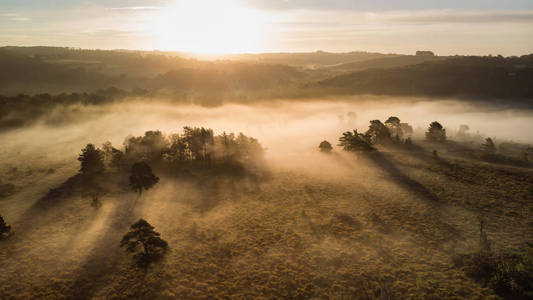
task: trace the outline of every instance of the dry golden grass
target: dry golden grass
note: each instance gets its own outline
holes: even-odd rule
[[[0,298],[11,299],[43,298],[50,299],[92,298],[214,299],[288,299],[498,299],[493,291],[472,280],[452,264],[453,253],[475,250],[479,231],[477,217],[481,212],[487,220],[487,233],[496,250],[507,251],[521,248],[532,236],[533,203],[530,192],[533,185],[533,171],[447,158],[437,159],[426,155],[407,152],[383,152],[381,160],[339,155],[312,159],[301,165],[272,166],[271,178],[259,181],[248,179],[212,178],[201,184],[163,177],[158,187],[136,202],[136,196],[128,191],[113,193],[102,198],[103,206],[97,211],[90,206],[90,200],[73,196],[62,200],[44,210],[30,208],[12,223],[15,233],[9,240],[0,242]],[[120,238],[140,216],[148,220],[169,244],[170,250],[162,262],[152,265],[146,272],[133,267],[131,259],[119,246]],[[13,197],[1,202],[13,205]]]

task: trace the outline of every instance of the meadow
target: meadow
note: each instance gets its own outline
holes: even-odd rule
[[[481,109],[451,99],[439,101],[378,97],[311,101],[277,101],[253,105],[229,104],[209,108],[142,99],[103,105],[68,106],[53,110],[31,124],[1,132],[0,181],[5,190],[0,199],[2,217],[12,226],[12,234],[0,242],[0,295],[6,299],[108,299],[141,298],[170,299],[254,298],[263,299],[526,299],[532,295],[527,285],[501,279],[503,289],[499,289],[490,278],[473,276],[465,255],[480,253],[480,219],[490,246],[491,257],[517,256],[527,272],[533,234],[533,167],[521,155],[501,147],[506,144],[526,150],[533,137],[525,130],[533,117],[528,111]],[[101,207],[93,207],[76,185],[80,167],[77,157],[88,142],[99,146],[108,141],[121,150],[126,138],[154,130],[171,133],[186,125],[212,127],[216,134],[239,132],[258,139],[266,151],[260,176],[235,176],[222,172],[176,175],[154,167],[159,182],[140,196],[125,184],[128,178],[119,172],[108,171],[106,182],[112,188],[100,197]],[[336,146],[343,132],[354,129],[364,132],[372,119],[386,120],[392,114],[413,126],[412,147],[377,146],[376,153],[350,153]],[[144,269],[133,265],[131,256],[120,247],[120,239],[139,218],[147,220],[168,244],[169,249],[163,259]],[[431,121],[440,121],[447,129],[448,143],[436,144],[425,140],[424,133]],[[489,136],[495,140],[499,153],[509,159],[492,161],[479,156],[482,141]],[[319,152],[318,145],[325,139],[335,146],[330,154]],[[459,125],[468,124],[469,132],[460,136]]]

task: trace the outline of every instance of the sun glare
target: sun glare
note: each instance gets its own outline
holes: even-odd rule
[[[261,51],[261,43],[264,38],[264,14],[246,7],[236,0],[178,0],[156,17],[156,21],[153,30],[153,34],[156,38],[157,48],[161,50],[174,50],[199,53],[222,53],[255,52]]]

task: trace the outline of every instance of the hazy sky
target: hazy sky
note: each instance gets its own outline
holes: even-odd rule
[[[403,53],[410,53],[422,49],[432,50],[440,54],[492,54],[515,55],[533,53],[533,0],[387,0],[182,0],[92,0],[0,0],[0,45],[44,45],[98,48],[156,49],[215,53],[230,52],[314,51],[350,51],[354,50]]]

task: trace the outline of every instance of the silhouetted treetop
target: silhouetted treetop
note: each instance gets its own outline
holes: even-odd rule
[[[11,231],[11,226],[6,223],[2,216],[0,216],[0,239],[2,239],[10,235]]]
[[[160,233],[155,231],[153,226],[143,219],[142,218],[130,227],[130,231],[126,234],[123,237],[120,244],[121,247],[126,247],[126,251],[136,254],[133,257],[136,264],[140,267],[146,268],[150,264],[155,261],[162,258],[168,249],[168,243],[160,237]]]
[[[323,141],[319,144],[319,148],[320,152],[325,153],[331,153],[331,152],[333,148],[331,144],[327,141]]]
[[[97,175],[101,174],[105,171],[104,156],[103,152],[92,144],[88,144],[82,151],[77,160],[80,161],[80,172],[82,176],[91,178]]]
[[[143,162],[137,162],[132,166],[129,181],[130,179],[130,185],[133,190],[141,194],[143,190],[147,190],[151,188],[159,182],[159,178],[153,174],[152,169],[147,163]]]
[[[438,142],[442,142],[446,140],[446,132],[442,125],[439,122],[435,121],[430,124],[430,125],[427,132],[425,134],[427,139],[430,141]]]
[[[352,132],[348,131],[348,132],[343,133],[343,136],[339,138],[339,143],[340,142],[338,146],[342,147],[344,151],[353,152],[370,152],[376,150],[367,140],[365,135],[358,133],[356,129]]]
[[[372,120],[371,119],[369,128],[365,134],[366,137],[368,141],[372,144],[385,144],[390,142],[391,140],[391,134],[388,128],[379,120]]]
[[[487,154],[494,154],[496,151],[496,147],[492,139],[493,138],[488,137],[487,139],[486,137],[485,143],[482,144],[482,150]]]

